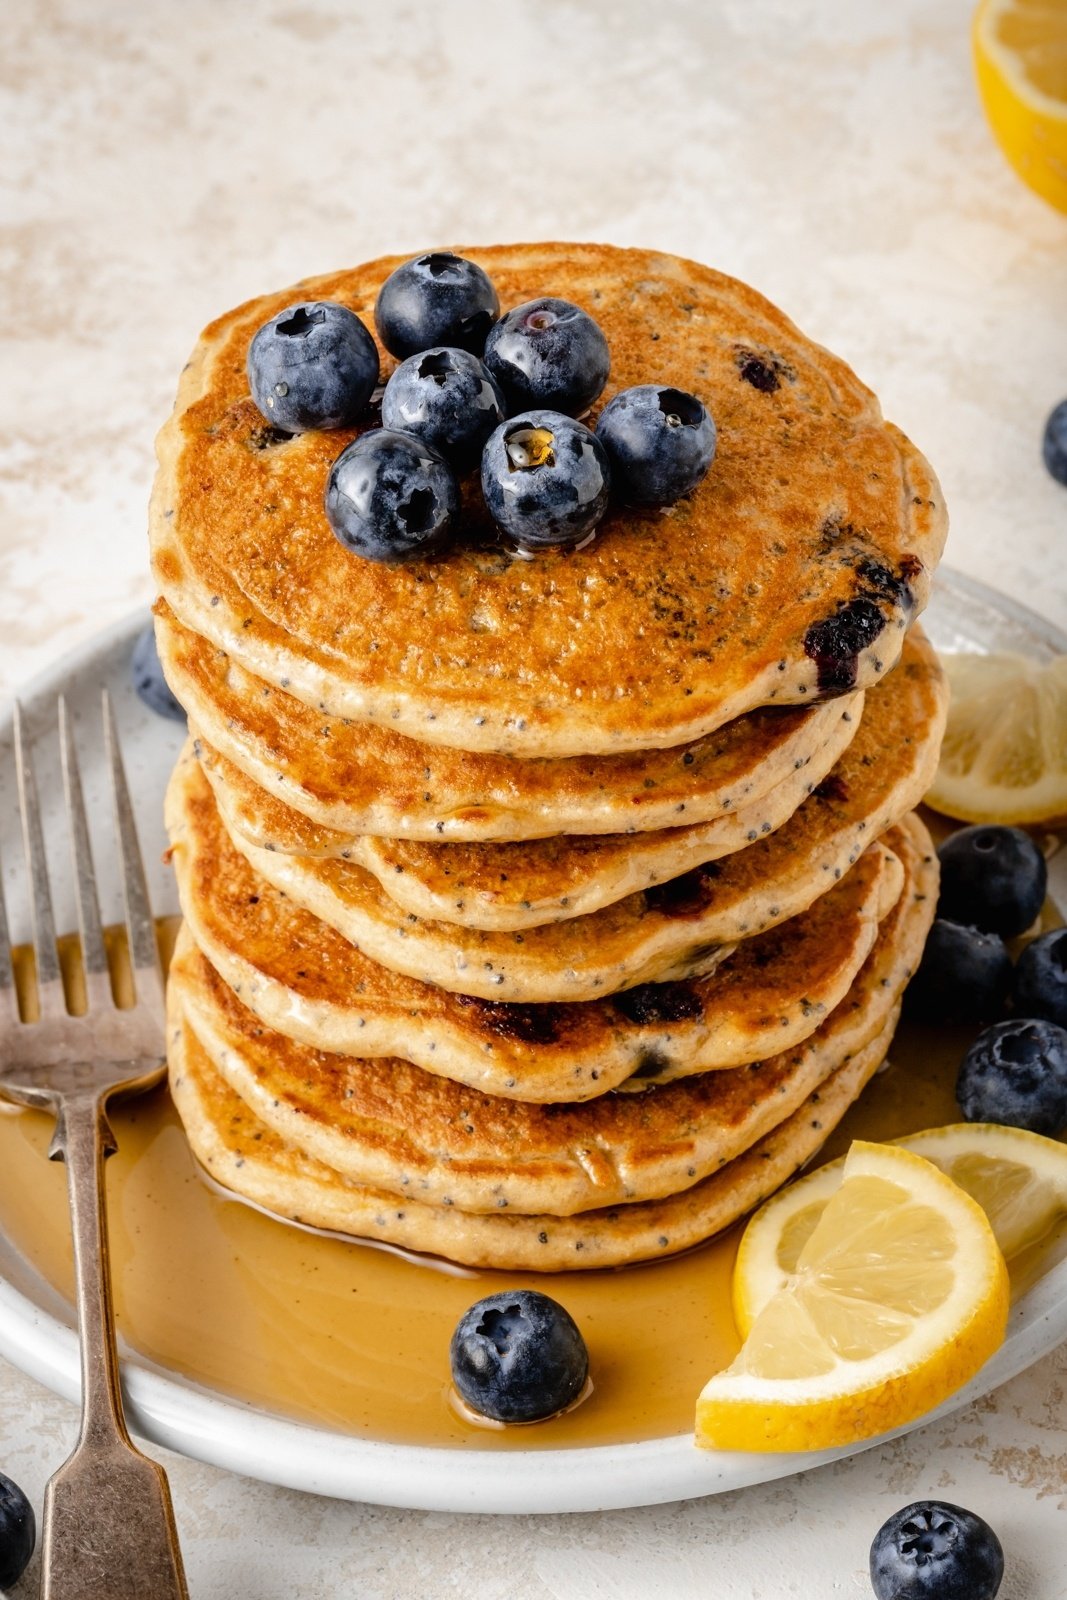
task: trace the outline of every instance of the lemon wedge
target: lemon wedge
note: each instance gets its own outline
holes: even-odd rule
[[[977,823],[1038,824],[1067,817],[1067,655],[1042,664],[1018,655],[941,654],[950,689],[949,713],[938,770],[925,801],[950,817]]]
[[[961,1123],[921,1132],[894,1142],[935,1165],[982,1206],[1009,1267],[1014,1258],[1041,1240],[1067,1212],[1067,1145],[1026,1130],[989,1123]],[[733,1310],[738,1329],[744,1338],[767,1301],[785,1285],[830,1198],[840,1186],[845,1158],[839,1158],[780,1190],[751,1218],[740,1243],[733,1276]]]
[[[1067,10],[1061,0],[983,0],[975,12],[972,37],[979,91],[988,120],[1003,154],[1026,184],[1059,210],[1067,212]]]
[[[762,1306],[733,1365],[709,1379],[697,1401],[696,1441],[704,1447],[755,1451],[820,1449],[858,1442],[916,1419],[962,1386],[1003,1342],[1009,1299],[1007,1268],[982,1207],[935,1166],[904,1147],[856,1141],[845,1160],[841,1180],[800,1249],[793,1272]]]

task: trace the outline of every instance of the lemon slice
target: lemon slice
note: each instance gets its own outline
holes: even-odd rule
[[[979,90],[990,126],[1004,155],[1026,184],[1061,211],[1067,211],[1067,10],[1061,0],[982,0],[974,16],[973,45]]]
[[[894,1142],[933,1163],[980,1204],[1009,1265],[1014,1258],[1044,1237],[1067,1211],[1067,1144],[1024,1130],[991,1123],[961,1123],[919,1133]],[[845,1160],[841,1157],[779,1191],[751,1218],[739,1246],[733,1277],[733,1311],[739,1331],[745,1337],[761,1309],[788,1280],[829,1199],[840,1186]]]
[[[899,1426],[922,1415],[965,1383],[1003,1342],[1009,1299],[1007,1268],[982,1207],[932,1164],[903,1147],[856,1142],[845,1159],[842,1180],[798,1253],[795,1270],[760,1310],[733,1365],[710,1379],[697,1401],[696,1439],[704,1447],[746,1450],[811,1450],[849,1444]]]
[[[926,803],[952,817],[973,823],[1043,824],[1067,816],[1067,655],[1043,664],[1011,654],[981,655],[946,653],[941,656],[951,690],[948,720],[938,769]]]

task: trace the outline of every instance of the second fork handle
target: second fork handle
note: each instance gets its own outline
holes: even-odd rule
[[[64,1099],[49,1155],[66,1163],[73,1239],[82,1369],[82,1418],[78,1441],[72,1455],[47,1484],[42,1551],[42,1600],[189,1600],[166,1474],[161,1466],[138,1450],[130,1438],[123,1415],[112,1306],[103,1161],[115,1148],[101,1095],[88,1092]]]

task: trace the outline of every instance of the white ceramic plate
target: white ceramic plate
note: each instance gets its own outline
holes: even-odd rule
[[[431,1510],[524,1513],[610,1509],[701,1496],[793,1474],[853,1452],[842,1450],[801,1456],[698,1452],[687,1435],[621,1446],[508,1453],[388,1445],[301,1424],[223,1398],[126,1354],[123,1370],[131,1426],[143,1437],[183,1453],[276,1484],[354,1500]],[[109,630],[35,680],[21,697],[36,739],[36,755],[57,886],[68,878],[52,717],[56,694],[65,692],[76,716],[90,815],[104,811],[104,774],[99,754],[99,692],[106,684],[114,696],[157,914],[176,910],[172,879],[158,866],[164,845],[161,814],[164,785],[183,738],[181,729],[144,711],[128,686],[128,661],[132,640],[146,619],[140,614]],[[75,1402],[79,1389],[78,1354],[69,1308],[0,1236],[0,1354],[57,1393]],[[981,651],[1010,649],[1041,658],[1067,651],[1067,638],[1040,618],[957,574],[942,573],[924,625],[942,648]],[[1014,1307],[1006,1343],[973,1382],[934,1414],[950,1412],[1005,1382],[1067,1338],[1067,1265],[1064,1260]],[[28,937],[28,910],[18,894],[16,815],[11,786],[10,713],[0,719],[0,856],[8,865],[8,903],[16,942]],[[103,834],[93,840],[104,883],[115,879],[109,863],[110,840]],[[57,925],[74,926],[73,906],[57,896]],[[1058,904],[1067,906],[1067,880],[1053,886]],[[119,921],[116,904],[104,914]]]

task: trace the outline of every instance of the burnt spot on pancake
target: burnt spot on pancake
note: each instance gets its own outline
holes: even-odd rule
[[[645,983],[612,996],[612,1004],[627,1020],[639,1026],[671,1024],[698,1018],[703,1015],[703,1004],[690,983],[683,982]]]
[[[663,884],[653,886],[644,892],[646,908],[666,915],[679,917],[696,915],[704,909],[707,902],[709,884],[720,875],[721,869],[717,863],[707,863]]]
[[[866,595],[847,602],[840,602],[834,615],[811,625],[805,634],[804,643],[805,653],[816,663],[819,689],[826,695],[841,694],[853,689],[857,683],[859,655],[874,643],[886,627],[886,619],[876,602]]]
[[[783,380],[796,382],[796,374],[787,361],[775,352],[764,349],[757,350],[739,344],[734,351],[734,357],[740,378],[762,393],[772,393],[779,389]]]
[[[831,772],[814,790],[814,795],[822,799],[843,803],[847,802],[849,795],[848,785],[838,774]]]
[[[293,439],[295,435],[289,431],[270,425],[255,428],[247,437],[248,449],[259,452],[274,448]]]
[[[527,1004],[496,1002],[465,995],[456,995],[457,1001],[471,1012],[477,1025],[500,1037],[532,1044],[553,1044],[559,1037],[562,1009],[557,1003]]]

